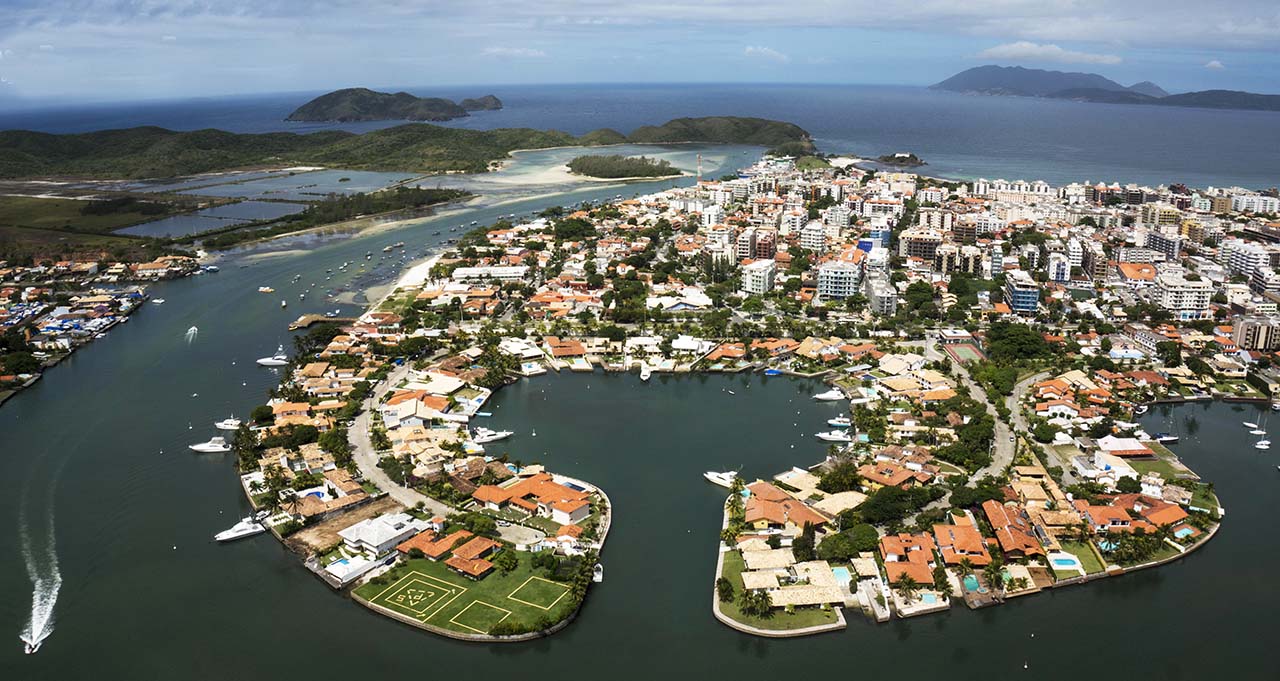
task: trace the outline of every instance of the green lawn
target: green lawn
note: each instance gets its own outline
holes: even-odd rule
[[[774,609],[771,616],[767,618],[752,617],[742,613],[735,602],[731,603],[720,602],[721,612],[732,619],[750,626],[762,629],[788,630],[799,629],[826,624],[831,624],[837,621],[834,610],[827,611],[819,608],[799,608],[793,613],[788,614],[783,609]],[[732,551],[725,554],[722,575],[730,580],[734,587],[736,594],[741,594],[743,590],[741,574],[745,569],[745,564],[740,552]]]
[[[1071,541],[1060,542],[1063,550],[1077,557],[1081,562],[1082,566],[1088,574],[1092,574],[1102,572],[1104,567],[1098,559],[1094,551],[1091,546],[1079,542]]]
[[[1210,491],[1206,485],[1200,485],[1193,490],[1193,494],[1191,506],[1216,511],[1219,506],[1219,501],[1214,493]]]
[[[1171,480],[1182,474],[1182,471],[1169,462],[1158,457],[1153,459],[1129,460],[1128,463],[1141,474],[1145,474],[1151,472],[1156,472],[1163,476],[1166,481]]]
[[[500,621],[518,624],[531,629],[538,625],[547,626],[570,615],[575,607],[568,583],[546,579],[540,570],[533,569],[531,553],[520,552],[518,568],[506,575],[496,570],[480,581],[473,581],[454,572],[440,562],[423,559],[410,559],[395,567],[389,574],[356,588],[355,593],[366,600],[434,626],[469,634],[488,633],[490,627]]]

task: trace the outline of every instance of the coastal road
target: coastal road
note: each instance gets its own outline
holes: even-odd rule
[[[389,387],[396,385],[407,376],[410,367],[406,364],[393,370],[386,381],[376,386],[364,403],[362,412],[356,417],[348,434],[353,448],[353,459],[364,478],[372,482],[399,503],[407,507],[413,507],[421,503],[426,510],[435,515],[446,516],[458,512],[455,508],[395,482],[378,466],[379,454],[372,445],[371,434],[372,415],[376,409],[379,395]],[[514,524],[499,528],[499,535],[506,541],[516,544],[532,544],[542,540],[546,534],[536,529]]]

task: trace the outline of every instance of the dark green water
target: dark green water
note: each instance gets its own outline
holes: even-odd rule
[[[189,453],[184,446],[213,436],[211,422],[256,405],[277,377],[251,363],[289,339],[284,325],[301,312],[334,308],[334,304],[297,305],[296,272],[306,284],[326,269],[403,239],[415,254],[430,245],[431,221],[398,232],[335,242],[301,240],[307,254],[255,261],[247,270],[226,262],[221,274],[161,284],[153,293],[165,299],[47,374],[39,385],[0,408],[0,515],[11,529],[0,536],[0,627],[0,679],[228,679],[361,678],[376,673],[462,676],[583,671],[622,679],[679,678],[728,674],[752,678],[790,673],[962,678],[1078,678],[1275,678],[1273,612],[1280,602],[1272,575],[1278,556],[1271,519],[1280,477],[1274,455],[1255,453],[1239,421],[1249,419],[1226,404],[1180,407],[1172,418],[1195,414],[1199,429],[1177,447],[1189,464],[1216,483],[1229,517],[1218,538],[1198,554],[1165,568],[1020,600],[988,611],[951,613],[877,626],[853,616],[846,632],[792,641],[768,641],[740,635],[716,623],[708,610],[721,492],[701,479],[703,470],[743,467],[744,475],[762,476],[817,460],[824,448],[810,436],[836,408],[809,400],[817,385],[758,377],[658,377],[646,386],[633,376],[544,376],[503,389],[492,403],[495,424],[520,433],[508,443],[512,455],[603,485],[615,504],[615,524],[605,551],[606,582],[593,590],[578,621],[554,638],[512,646],[476,646],[440,639],[372,614],[321,584],[278,544],[264,536],[221,547],[209,539],[246,510],[230,459]],[[52,633],[37,656],[23,656],[18,638],[33,605],[21,536],[26,529],[39,574],[47,574],[51,538],[62,578]],[[478,210],[467,221],[533,209],[533,202]],[[570,200],[610,196],[612,188],[580,192]],[[182,335],[193,324],[201,330],[190,345]],[[274,285],[278,295],[257,295],[258,285]]]

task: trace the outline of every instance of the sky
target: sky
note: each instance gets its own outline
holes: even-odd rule
[[[501,84],[672,82],[778,82],[930,85],[966,68],[988,63],[1099,73],[1126,84],[1149,79],[1171,91],[1223,88],[1280,94],[1280,3],[1275,0],[987,0],[976,2],[941,0],[520,0],[0,0],[0,101],[107,101],[319,90],[356,86],[381,88]]]

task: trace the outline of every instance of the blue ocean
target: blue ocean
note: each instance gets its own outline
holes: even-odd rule
[[[923,173],[956,178],[1042,179],[1055,184],[1086,180],[1156,185],[1180,182],[1193,186],[1241,186],[1260,189],[1280,185],[1280,113],[1101,104],[1030,98],[971,96],[912,87],[837,85],[646,84],[642,85],[573,85],[407,88],[416,95],[456,98],[492,93],[502,99],[506,108],[447,123],[465,128],[528,127],[557,129],[579,134],[604,126],[624,131],[685,116],[736,115],[764,117],[792,122],[810,131],[822,152],[872,156],[908,150],[928,161]],[[182,130],[216,128],[239,132],[304,131],[340,128],[360,132],[400,123],[322,124],[284,122],[285,116],[320,92],[302,92],[252,96],[209,98],[0,112],[0,129],[27,129],[62,133],[150,125]]]

